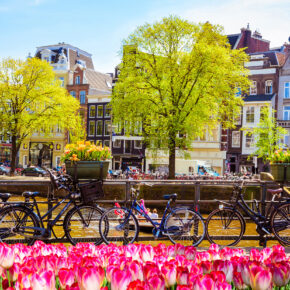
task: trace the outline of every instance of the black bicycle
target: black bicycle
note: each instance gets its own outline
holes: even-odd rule
[[[62,176],[58,177],[54,176],[50,170],[49,172],[51,181],[54,188],[67,190],[67,195],[44,214],[41,216],[39,207],[35,197],[40,194],[37,192],[25,192],[22,194],[25,198],[25,202],[6,202],[0,211],[0,241],[5,242],[13,242],[13,240],[22,239],[30,246],[37,240],[47,240],[53,235],[56,239],[61,240],[66,236],[69,241],[74,245],[80,241],[94,242],[96,244],[103,243],[99,233],[99,224],[100,218],[103,212],[96,204],[84,204],[80,202],[81,198],[80,193],[71,190],[69,177]],[[64,234],[60,239],[56,234],[54,230],[54,226],[63,226]],[[68,202],[56,214],[54,219],[49,218],[64,202]],[[2,196],[6,198],[10,196]],[[63,220],[60,219],[64,216]]]
[[[171,207],[171,202],[175,202],[178,194],[164,195],[164,199],[168,201],[162,218],[160,222],[155,219],[151,219],[143,205],[138,203],[137,199],[139,195],[139,189],[131,188],[132,200],[131,207],[127,208],[123,207],[115,207],[108,210],[102,215],[100,222],[100,233],[102,238],[107,244],[111,243],[120,244],[128,244],[132,243],[138,239],[139,231],[139,223],[135,213],[139,215],[142,219],[147,221],[148,225],[151,225],[153,230],[153,234],[156,239],[164,237],[168,237],[172,243],[179,243],[185,245],[191,245],[196,246],[200,244],[205,235],[205,226],[202,217],[192,209],[187,207]],[[147,182],[142,185],[149,185]]]
[[[244,181],[235,184],[230,201],[229,202],[217,201],[220,203],[219,208],[210,213],[206,221],[206,235],[209,242],[224,246],[234,246],[241,240],[245,232],[246,226],[245,219],[238,209],[241,209],[256,225],[257,232],[262,235],[268,235],[273,233],[281,244],[289,246],[290,244],[290,198],[281,196],[282,192],[289,193],[286,188],[282,188],[274,190],[268,189],[267,191],[273,195],[272,200],[267,209],[265,215],[261,214],[257,200],[254,200],[252,210],[246,203],[242,193]]]

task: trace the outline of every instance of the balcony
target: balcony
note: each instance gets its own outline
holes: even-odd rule
[[[290,120],[277,120],[278,124],[278,126],[280,126],[284,128],[290,128]]]

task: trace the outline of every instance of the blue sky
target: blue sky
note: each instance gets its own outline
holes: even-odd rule
[[[258,28],[264,38],[271,41],[271,47],[282,45],[290,35],[290,0],[143,0],[113,0],[107,1],[93,0],[0,0],[0,25],[1,29],[0,58],[9,57],[24,59],[30,51],[34,55],[37,46],[40,46],[65,42],[93,54],[95,69],[102,72],[112,72],[119,61],[118,52],[120,48],[122,39],[126,38],[138,26],[147,22],[151,23],[171,14],[196,22],[202,22],[207,21],[224,26],[226,34],[238,33],[241,27],[245,27],[249,23],[252,31]]]

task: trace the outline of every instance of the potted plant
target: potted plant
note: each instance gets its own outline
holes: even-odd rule
[[[66,168],[66,172],[76,179],[105,179],[107,175],[109,164],[109,160],[111,156],[110,148],[105,146],[97,145],[93,144],[89,141],[80,141],[73,144],[67,144],[65,148],[64,154],[62,157],[62,161],[65,162]]]
[[[286,179],[285,181],[290,181],[290,150],[283,150],[282,148],[276,151],[270,156],[271,172],[275,179],[275,181],[282,182],[284,181],[284,177],[285,171],[286,169]]]

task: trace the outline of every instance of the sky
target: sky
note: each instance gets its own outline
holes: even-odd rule
[[[139,26],[148,23],[153,23],[172,14],[196,23],[209,21],[214,24],[223,25],[225,34],[232,34],[239,33],[242,27],[246,27],[248,23],[253,33],[257,28],[264,38],[271,41],[270,46],[275,47],[280,46],[287,42],[290,35],[290,0],[112,0],[108,1],[92,0],[0,0],[0,25],[1,29],[0,44],[0,59],[8,57],[25,59],[29,52],[34,55],[36,47],[54,44],[61,42],[68,43],[92,54],[95,70],[105,73],[113,72],[120,59],[119,53],[122,41]]]

